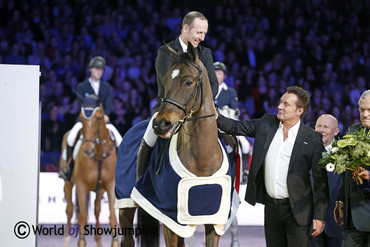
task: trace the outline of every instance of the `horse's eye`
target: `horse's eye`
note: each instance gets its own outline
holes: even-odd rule
[[[188,80],[186,80],[185,83],[186,86],[188,86],[192,85],[192,81]]]

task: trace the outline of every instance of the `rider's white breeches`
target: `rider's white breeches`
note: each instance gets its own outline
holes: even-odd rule
[[[158,137],[154,132],[154,130],[152,126],[153,119],[156,117],[158,112],[154,113],[150,121],[144,134],[143,140],[144,139],[146,143],[146,144],[150,146],[150,147],[154,147],[154,146],[156,142]]]
[[[67,145],[71,147],[73,147],[77,136],[79,131],[81,130],[83,126],[81,122],[77,122],[72,128],[69,133],[67,139]]]
[[[120,147],[119,146],[122,140],[122,136],[121,135],[115,127],[115,126],[110,123],[108,123],[107,125],[106,123],[106,128],[112,132],[114,136],[116,144],[116,147]]]
[[[81,122],[77,122],[72,128],[69,133],[67,139],[67,143],[70,147],[74,146],[75,141],[79,131],[83,128],[83,126]],[[122,136],[121,135],[115,127],[110,123],[106,124],[107,129],[111,131],[113,133],[116,143],[116,145],[118,148],[122,140]]]

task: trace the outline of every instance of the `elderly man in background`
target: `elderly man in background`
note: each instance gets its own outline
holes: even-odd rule
[[[356,246],[363,247],[370,246],[370,181],[369,183],[370,175],[370,168],[368,165],[366,168],[362,168],[362,170],[358,175],[364,178],[363,184],[357,185],[353,179],[352,171],[346,170],[342,179],[342,183],[340,187],[335,211],[338,225],[344,225],[344,230],[342,236],[342,247]],[[361,96],[358,102],[359,106],[360,117],[361,123],[355,124],[350,127],[348,132],[353,132],[366,128],[367,133],[370,129],[370,90],[366,90]]]
[[[340,184],[341,180],[341,175],[336,173],[331,172],[327,172],[328,179],[329,193],[329,202],[327,214],[326,225],[323,233],[317,236],[310,239],[309,244],[310,247],[320,247],[324,246],[331,247],[337,247],[341,245],[342,239],[342,233],[343,227],[337,225],[334,218],[334,214],[333,214]],[[315,127],[316,131],[322,134],[322,138],[323,144],[327,152],[332,148],[332,144],[335,140],[335,136],[339,133],[338,123],[337,119],[333,116],[329,114],[323,114],[317,119]]]

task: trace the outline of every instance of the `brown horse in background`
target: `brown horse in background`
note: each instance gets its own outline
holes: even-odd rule
[[[221,150],[218,141],[218,134],[213,99],[207,71],[205,67],[196,55],[195,50],[192,45],[188,42],[188,52],[179,55],[174,50],[167,46],[174,61],[171,65],[167,73],[164,78],[165,94],[160,107],[158,114],[153,122],[153,127],[156,134],[165,138],[170,137],[176,131],[178,126],[183,125],[178,129],[177,152],[182,163],[188,171],[199,177],[205,177],[210,176],[216,172],[221,166],[223,159]],[[177,236],[174,232],[164,225],[163,226],[166,246],[184,246],[184,238]],[[213,225],[205,225],[206,242],[206,246],[218,246],[219,236],[215,231]]]
[[[104,119],[104,111],[102,105],[98,106],[88,106],[93,112],[89,118],[84,113],[84,105],[82,108],[79,116],[83,125],[82,133],[83,137],[81,146],[76,157],[74,169],[70,182],[66,181],[64,187],[65,198],[67,202],[66,210],[67,218],[67,234],[71,226],[71,220],[73,213],[72,190],[75,183],[77,192],[79,215],[78,214],[79,236],[78,246],[85,246],[86,242],[84,234],[84,228],[87,223],[87,207],[88,195],[90,191],[96,192],[95,206],[94,210],[96,221],[96,230],[100,225],[99,218],[101,207],[101,200],[106,190],[108,197],[110,214],[109,219],[113,234],[112,246],[117,247],[119,246],[117,238],[117,220],[114,207],[115,195],[114,191],[115,183],[115,176],[114,176],[116,164],[116,149],[114,141],[112,141]],[[98,233],[95,237],[98,246],[102,246],[101,237]],[[62,149],[62,153],[66,146],[66,138],[68,134],[67,132],[63,138]],[[61,156],[60,163],[60,167],[64,166],[66,161]],[[64,244],[67,245],[69,241],[68,237]]]

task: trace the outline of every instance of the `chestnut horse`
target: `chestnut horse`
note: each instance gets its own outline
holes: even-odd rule
[[[164,78],[165,95],[161,100],[161,105],[158,113],[153,122],[154,133],[161,137],[168,138],[178,131],[177,146],[177,153],[180,160],[187,170],[198,177],[208,177],[215,173],[221,166],[223,159],[222,152],[219,145],[217,126],[215,115],[214,104],[209,80],[207,70],[197,56],[194,48],[189,41],[187,53],[178,54],[168,46],[173,62],[170,67]],[[184,238],[177,235],[171,230],[167,226],[163,225],[163,229],[165,240],[167,246],[184,246]],[[216,232],[213,225],[205,224],[205,231],[206,246],[218,246],[219,236]]]
[[[72,174],[70,182],[66,181],[64,187],[65,198],[67,202],[66,210],[67,218],[67,234],[71,225],[71,220],[73,212],[72,189],[75,183],[77,192],[79,215],[78,213],[79,235],[78,246],[85,246],[86,244],[84,233],[84,228],[87,222],[88,195],[90,191],[96,192],[95,206],[94,210],[96,221],[96,230],[100,226],[99,218],[101,207],[101,200],[106,190],[108,197],[110,214],[109,219],[110,225],[114,234],[112,233],[113,241],[111,246],[118,247],[119,245],[116,232],[117,230],[117,220],[114,207],[115,195],[114,191],[115,183],[116,152],[115,142],[112,141],[104,119],[104,111],[102,105],[98,106],[83,106],[79,115],[83,125],[82,132],[83,139],[76,158],[75,163],[74,170]],[[101,235],[97,234],[95,238],[98,246],[102,246],[101,239]],[[63,137],[62,150],[66,148],[66,138],[68,133]],[[61,158],[60,168],[65,164],[65,160]],[[69,241],[68,236],[65,241],[66,246]],[[91,115],[84,114],[86,111],[90,111]]]

